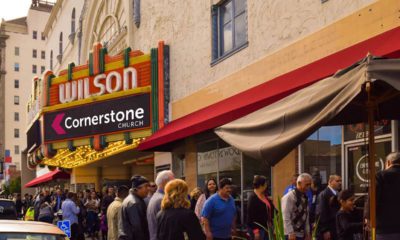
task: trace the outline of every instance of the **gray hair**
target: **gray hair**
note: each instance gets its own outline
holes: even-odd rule
[[[310,174],[306,173],[303,173],[299,175],[297,179],[297,183],[301,182],[306,179],[312,180],[312,176]]]
[[[394,152],[390,153],[388,156],[387,154],[386,160],[388,160],[393,164],[400,164],[400,153],[398,152]]]
[[[171,178],[172,177],[173,179],[174,175],[173,172],[170,170],[165,170],[158,173],[155,182],[155,184],[159,187],[163,185],[168,182]]]

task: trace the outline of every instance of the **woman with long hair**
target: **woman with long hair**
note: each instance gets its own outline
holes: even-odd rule
[[[164,190],[165,194],[161,203],[161,210],[157,215],[157,240],[185,240],[185,233],[189,240],[204,240],[206,239],[196,216],[190,209],[190,203],[187,197],[188,195],[188,186],[184,180],[176,179],[168,182]]]
[[[195,188],[191,191],[189,195],[190,197],[190,208],[193,212],[195,209],[196,205],[199,198],[202,193],[202,192],[201,188],[197,187]]]
[[[264,230],[272,226],[274,211],[274,207],[272,201],[269,200],[266,192],[267,188],[267,180],[265,176],[255,175],[253,181],[253,191],[250,195],[248,199],[247,210],[247,224],[249,228],[249,233],[252,237],[252,239],[259,240],[268,240],[268,233]]]
[[[91,236],[93,240],[94,239],[98,237],[99,224],[97,223],[99,222],[98,215],[100,205],[100,201],[98,197],[97,196],[96,192],[92,191],[89,196],[84,205],[86,207],[87,213],[86,220],[87,224],[87,228],[89,235],[90,238]]]
[[[218,190],[217,183],[215,179],[212,178],[207,181],[202,195],[198,198],[195,209],[195,213],[199,220],[201,219],[201,212],[203,208],[205,202],[211,195],[215,194]]]

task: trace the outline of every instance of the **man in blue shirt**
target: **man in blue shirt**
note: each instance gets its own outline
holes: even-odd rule
[[[205,232],[208,240],[230,240],[232,236],[235,232],[236,226],[236,211],[235,204],[234,200],[231,195],[232,187],[232,183],[229,179],[225,178],[220,180],[219,185],[219,191],[215,194],[208,198],[204,205],[202,212],[202,218],[204,222],[205,228]]]
[[[56,213],[61,209],[62,203],[65,199],[65,197],[64,197],[60,188],[57,188],[56,193],[53,197],[53,211]]]
[[[286,187],[284,191],[283,196],[287,194],[289,192],[295,189],[296,187],[296,182],[299,175],[300,174],[295,174],[292,176],[291,183],[291,184]]]
[[[78,215],[80,211],[79,207],[75,204],[74,200],[74,193],[68,191],[67,198],[62,204],[62,208],[61,206],[63,216],[63,220],[68,220],[70,221],[71,231],[71,238],[69,239],[73,240],[77,239],[77,237],[79,233],[78,220]]]

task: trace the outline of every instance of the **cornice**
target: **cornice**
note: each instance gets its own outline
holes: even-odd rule
[[[48,20],[45,27],[44,31],[44,35],[47,37],[50,30],[51,30],[53,23],[56,19],[59,11],[60,11],[62,4],[64,0],[57,0],[56,5],[55,3],[54,7],[53,7]]]

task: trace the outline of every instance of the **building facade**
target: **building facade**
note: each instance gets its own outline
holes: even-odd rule
[[[132,32],[133,45],[150,43],[160,37],[171,45],[171,122],[140,145],[139,149],[143,151],[159,151],[172,153],[155,154],[155,167],[172,168],[178,177],[185,178],[191,187],[204,186],[204,180],[211,177],[219,178],[227,177],[232,179],[237,188],[237,200],[244,210],[247,192],[252,190],[251,182],[254,174],[265,174],[271,181],[271,192],[274,199],[282,195],[293,174],[301,172],[319,173],[324,184],[331,173],[344,175],[344,186],[354,188],[358,194],[364,194],[368,184],[361,175],[366,153],[364,146],[367,128],[362,124],[347,126],[324,127],[312,135],[300,146],[294,149],[275,166],[269,166],[265,161],[252,159],[225,143],[213,133],[215,128],[270,104],[303,87],[333,74],[370,54],[386,57],[398,57],[400,45],[389,39],[399,35],[398,5],[397,1],[290,1],[290,3],[279,1],[244,1],[227,0],[223,1],[172,3],[152,2],[148,8],[143,8],[140,28]],[[379,154],[380,159],[390,152],[398,149],[398,130],[396,121],[386,121],[376,126]],[[151,35],[150,41],[141,41],[150,31]]]
[[[314,0],[285,2],[281,1],[242,0],[182,1],[85,1],[57,1],[44,30],[48,38],[46,51],[53,53],[45,64],[57,74],[71,63],[85,64],[94,43],[99,42],[106,46],[110,55],[117,55],[127,47],[149,53],[162,39],[170,48],[169,72],[170,84],[170,103],[165,106],[171,110],[164,117],[165,126],[156,131],[139,146],[140,154],[136,149],[123,155],[102,160],[83,167],[74,168],[71,183],[94,184],[101,187],[103,179],[117,180],[126,179],[133,173],[144,173],[150,175],[163,169],[172,169],[177,177],[184,178],[191,188],[204,185],[205,179],[230,177],[237,187],[235,195],[239,206],[244,209],[247,194],[251,189],[252,176],[258,174],[266,175],[271,183],[271,193],[274,199],[282,195],[293,174],[304,171],[312,173],[319,172],[324,183],[329,175],[335,173],[343,174],[345,187],[354,187],[361,194],[367,185],[357,172],[358,165],[362,169],[362,160],[365,155],[363,142],[366,135],[366,128],[362,125],[324,127],[313,134],[302,144],[293,150],[275,166],[268,165],[266,161],[250,158],[217,137],[213,129],[270,104],[297,90],[333,74],[338,70],[344,68],[365,57],[368,53],[385,57],[399,56],[400,44],[394,40],[400,33],[399,6],[396,0],[384,0],[324,1]],[[376,129],[380,157],[398,148],[398,129],[396,121],[385,121],[377,124]],[[152,159],[149,164],[143,163],[132,166],[129,164],[148,157]]]
[[[47,2],[37,1],[33,1],[26,17],[1,22],[1,76],[0,91],[1,98],[0,113],[1,111],[0,132],[1,145],[0,157],[2,161],[9,162],[14,165],[15,164],[17,169],[21,171],[21,156],[27,145],[27,141],[25,131],[28,120],[27,116],[26,107],[32,87],[32,78],[44,72],[46,59],[45,40],[43,32],[45,22],[49,15],[52,8],[52,4]]]
[[[119,81],[121,76],[117,77],[111,70],[123,68],[125,63],[120,61],[128,55],[127,65],[131,61],[135,70],[136,88],[145,88],[153,84],[150,80],[150,59],[154,58],[149,49],[141,51],[129,47],[128,29],[135,24],[128,22],[133,11],[133,3],[126,1],[88,1],[57,1],[45,26],[44,34],[47,38],[46,47],[49,57],[46,63],[47,69],[52,72],[47,72],[37,80],[41,93],[39,97],[32,96],[32,102],[40,99],[40,113],[33,121],[39,122],[40,127],[44,133],[40,148],[35,149],[29,153],[31,163],[39,163],[34,159],[40,159],[40,164],[49,165],[49,169],[60,168],[72,168],[71,179],[71,189],[75,191],[94,187],[100,189],[106,185],[128,184],[130,177],[135,174],[145,175],[150,179],[154,178],[154,164],[153,153],[138,153],[133,147],[137,139],[147,136],[151,133],[151,129],[146,129],[129,134],[129,132],[93,136],[85,138],[81,136],[64,141],[59,139],[48,142],[44,120],[47,113],[63,108],[77,105],[83,108],[88,103],[85,99],[94,103],[100,99],[102,95],[109,100],[108,94],[119,88],[114,81]],[[114,74],[112,77],[98,81],[107,85],[107,89],[93,98],[85,95],[83,100],[80,96],[78,101],[69,100],[70,96],[67,89],[71,87],[68,82],[63,82],[66,77],[70,81],[70,70],[77,85],[81,84],[81,80],[85,82],[92,92],[96,92],[96,87],[91,85],[98,74]],[[105,67],[104,72],[93,73],[97,68],[93,66],[99,63],[99,56],[104,61]],[[46,90],[54,92],[48,94],[52,100],[48,103],[42,99],[46,98]],[[105,145],[97,148],[94,143],[98,139]],[[54,96],[54,93],[65,92],[64,98]],[[124,91],[134,90],[125,88],[125,72],[123,72]],[[83,79],[77,79],[75,75],[88,77]],[[56,76],[51,80],[47,80],[50,75]],[[47,88],[48,84],[53,85],[53,81],[56,85]],[[84,104],[78,105],[79,100]],[[157,44],[158,48],[165,48]],[[96,55],[99,49],[100,55]],[[134,88],[130,84],[128,88]],[[120,96],[126,94],[121,92]]]

